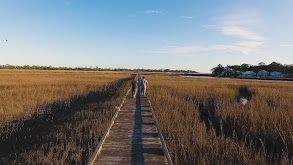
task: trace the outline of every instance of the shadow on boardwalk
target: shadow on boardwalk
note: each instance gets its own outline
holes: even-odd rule
[[[138,94],[136,98],[136,106],[134,118],[134,126],[132,138],[131,157],[131,164],[134,165],[140,164],[144,164],[143,148],[142,141],[142,122],[141,106],[139,93],[140,93],[138,89]]]
[[[147,97],[140,97],[139,94],[140,90],[138,90],[138,94],[135,100],[132,96],[127,96],[124,104],[118,114],[113,125],[110,130],[108,135],[102,145],[101,151],[99,152],[94,161],[93,164],[130,164],[134,165],[155,164],[167,164],[167,160],[165,156],[163,151],[162,146],[154,120],[149,102]]]
[[[164,154],[162,148],[158,148],[154,147],[153,148],[149,147],[150,148],[143,147],[143,138],[146,139],[157,138],[159,137],[157,132],[147,132],[143,131],[143,126],[150,126],[155,127],[155,123],[151,120],[153,116],[150,114],[150,106],[145,103],[148,103],[146,97],[142,97],[139,95],[140,91],[139,89],[138,91],[138,95],[136,98],[136,106],[134,118],[134,126],[132,138],[131,159],[131,164],[134,165],[140,164],[144,164],[145,160],[144,159],[144,154],[150,154],[163,156]],[[148,113],[144,116],[143,113]],[[147,121],[145,120],[143,119],[147,119]],[[143,106],[142,104],[143,101]]]

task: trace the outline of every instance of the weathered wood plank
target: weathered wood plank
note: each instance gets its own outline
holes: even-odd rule
[[[101,150],[98,154],[93,164],[167,164],[166,158],[162,149],[162,145],[159,137],[157,127],[156,127],[151,109],[148,99],[145,97],[141,97],[137,95],[137,98],[133,98],[128,95],[124,103],[124,105],[119,112],[109,133],[102,146]]]

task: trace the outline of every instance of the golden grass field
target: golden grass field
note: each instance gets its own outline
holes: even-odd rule
[[[278,82],[247,80],[204,79],[189,77],[182,77],[171,74],[152,74],[145,75],[150,84],[147,92],[165,139],[174,164],[292,164],[293,146],[293,82]],[[106,129],[115,111],[115,106],[118,105],[129,86],[131,74],[119,72],[91,72],[69,71],[0,70],[0,164],[86,164]],[[248,103],[244,106],[239,100],[243,97],[248,98]]]
[[[126,77],[130,75],[110,72],[91,72],[69,71],[38,71],[16,70],[0,70],[0,126],[12,120],[30,116],[41,109],[44,105],[51,104],[58,101],[70,101],[70,99],[96,91],[102,86]]]
[[[292,164],[293,144],[293,82],[277,82],[240,80],[208,79],[188,77],[183,77],[172,75],[151,75],[145,75],[149,82],[148,95],[158,120],[159,125],[165,139],[174,164]],[[241,104],[239,100],[241,97],[246,97],[250,101],[245,105]]]
[[[69,71],[45,71],[11,70],[0,70],[0,164],[86,164],[102,136],[116,110],[115,107],[119,104],[128,88],[130,80],[131,74],[118,72],[91,72]]]

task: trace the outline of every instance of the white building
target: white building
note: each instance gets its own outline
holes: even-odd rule
[[[280,78],[284,76],[283,75],[281,72],[270,72],[270,77],[276,78]]]
[[[269,72],[265,70],[262,70],[258,72],[257,75],[259,77],[268,77],[269,76]]]
[[[256,73],[252,71],[245,71],[247,72],[242,72],[241,76],[242,74],[242,77],[254,77],[252,76],[256,75]]]

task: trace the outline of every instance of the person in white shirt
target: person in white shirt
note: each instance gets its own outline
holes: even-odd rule
[[[145,96],[146,92],[146,89],[148,85],[148,81],[146,80],[144,76],[143,77],[143,78],[140,83],[141,89],[141,96]]]

